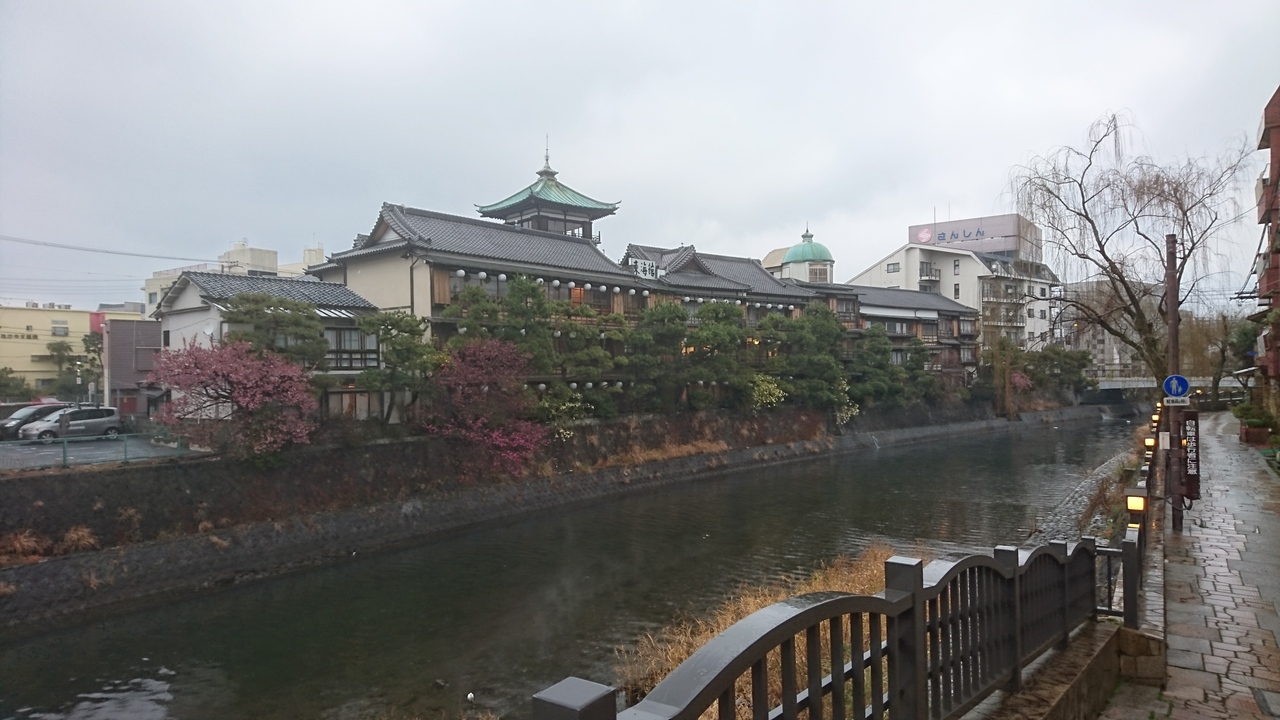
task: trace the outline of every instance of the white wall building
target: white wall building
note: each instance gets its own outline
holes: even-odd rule
[[[244,240],[233,243],[232,249],[219,255],[219,263],[207,263],[158,271],[144,281],[143,293],[146,306],[145,315],[150,316],[155,311],[160,300],[183,272],[201,272],[257,276],[297,277],[305,274],[306,268],[324,262],[323,246],[303,249],[303,262],[279,265],[277,250],[250,247]]]
[[[989,346],[995,337],[1005,337],[1032,351],[1051,343],[1060,303],[1056,300],[1057,276],[1042,262],[1041,231],[1029,221],[1015,214],[911,226],[908,243],[849,280],[848,284],[907,289],[937,293],[980,312],[982,345]]]

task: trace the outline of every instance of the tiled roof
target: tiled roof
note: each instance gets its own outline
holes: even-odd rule
[[[374,305],[345,286],[321,281],[263,276],[252,276],[197,272],[188,272],[183,275],[201,291],[202,295],[214,300],[225,300],[244,293],[261,293],[276,297],[309,303],[321,308],[356,308],[377,309]]]
[[[976,310],[936,293],[930,292],[897,288],[884,288],[868,286],[847,285],[856,291],[861,305],[868,306],[931,310],[962,314],[977,314]]]
[[[659,278],[660,282],[674,286],[733,289],[738,288],[740,292],[799,298],[809,298],[815,296],[813,292],[782,282],[774,277],[756,260],[749,258],[708,254],[697,252],[694,246],[683,246],[676,248],[662,248],[650,246],[629,245],[625,256],[654,261],[658,268],[667,272]],[[687,270],[691,267],[696,267],[708,274]],[[718,282],[709,278],[719,278]]]
[[[617,209],[619,203],[608,203],[595,200],[578,192],[559,182],[556,178],[557,173],[547,165],[538,172],[539,179],[529,186],[503,200],[489,205],[477,206],[478,213],[490,217],[501,216],[508,210],[526,203],[548,203],[581,211],[594,219],[611,214]]]
[[[677,272],[673,273],[666,273],[658,279],[659,283],[676,288],[683,288],[717,290],[737,292],[746,292],[750,290],[749,286],[729,280],[725,278],[698,272]]]
[[[419,250],[503,262],[512,262],[549,268],[635,278],[631,274],[604,255],[590,239],[527,229],[501,223],[387,204],[383,204],[380,219],[405,240],[368,244],[362,249],[333,254],[331,261],[340,262],[345,259],[403,247],[407,242]]]
[[[773,295],[783,295],[806,298],[815,296],[810,291],[783,283],[771,274],[755,259],[699,253],[700,260],[713,272],[720,276],[748,285],[754,293]]]

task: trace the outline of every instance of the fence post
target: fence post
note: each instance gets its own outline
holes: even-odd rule
[[[1009,692],[1018,692],[1021,688],[1022,650],[1022,611],[1020,599],[1019,552],[1016,547],[1001,545],[994,549],[995,560],[1012,576],[1008,581],[1008,604],[1009,612],[1002,614],[1006,625],[1004,645],[1007,653],[1007,660],[1011,674],[1008,688]]]
[[[896,632],[893,639],[891,662],[898,672],[891,674],[890,696],[892,700],[891,712],[894,717],[909,720],[926,717],[928,713],[926,649],[923,589],[923,562],[918,559],[894,556],[885,561],[886,589],[909,593],[912,599],[911,607],[895,618]]]
[[[1080,539],[1077,548],[1078,553],[1081,548],[1089,555],[1090,561],[1089,566],[1091,570],[1089,582],[1093,587],[1089,611],[1090,613],[1090,620],[1097,621],[1097,608],[1098,604],[1097,597],[1097,549],[1096,538],[1091,536],[1085,536]]]
[[[1122,542],[1123,606],[1124,625],[1129,628],[1135,629],[1139,628],[1138,596],[1141,559],[1138,551],[1137,530],[1128,529]]]
[[[65,468],[69,467],[68,462],[68,441],[66,437],[59,439],[61,440],[62,450],[61,466]]]
[[[617,714],[614,688],[574,677],[570,677],[533,695],[532,700],[533,709],[532,720],[615,720]]]
[[[1070,589],[1069,556],[1066,541],[1051,541],[1049,545],[1055,555],[1061,559],[1060,586],[1059,592],[1060,608],[1061,636],[1057,644],[1058,649],[1062,649],[1067,647],[1070,632],[1069,607]]]
[[[123,462],[128,462],[128,451],[129,435],[125,434],[121,434],[120,438],[123,444]]]

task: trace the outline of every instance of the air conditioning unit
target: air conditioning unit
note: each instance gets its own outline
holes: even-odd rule
[[[48,302],[43,305],[44,310],[45,309],[56,309],[56,303],[50,302]]]
[[[34,301],[27,301],[24,305],[28,308],[39,308],[39,303]]]

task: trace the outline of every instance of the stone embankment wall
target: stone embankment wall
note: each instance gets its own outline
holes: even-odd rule
[[[713,453],[606,466],[578,472],[502,482],[463,484],[436,477],[444,447],[416,440],[349,448],[310,448],[289,454],[287,464],[268,468],[222,460],[175,461],[98,471],[86,470],[0,479],[0,534],[29,528],[55,539],[71,525],[86,525],[105,541],[128,543],[101,551],[48,558],[39,562],[0,569],[0,622],[1,628],[163,593],[185,591],[283,573],[302,566],[334,561],[360,553],[566,504],[599,499],[622,491],[660,486],[729,471],[878,446],[926,441],[941,436],[1010,430],[1026,424],[994,419],[839,435],[826,433],[823,417],[798,412],[793,416],[673,418],[629,418],[588,434],[580,428],[578,443],[567,448],[565,465],[589,468],[588,459],[639,453],[635,439],[673,437],[692,443],[715,439],[731,449]]]

